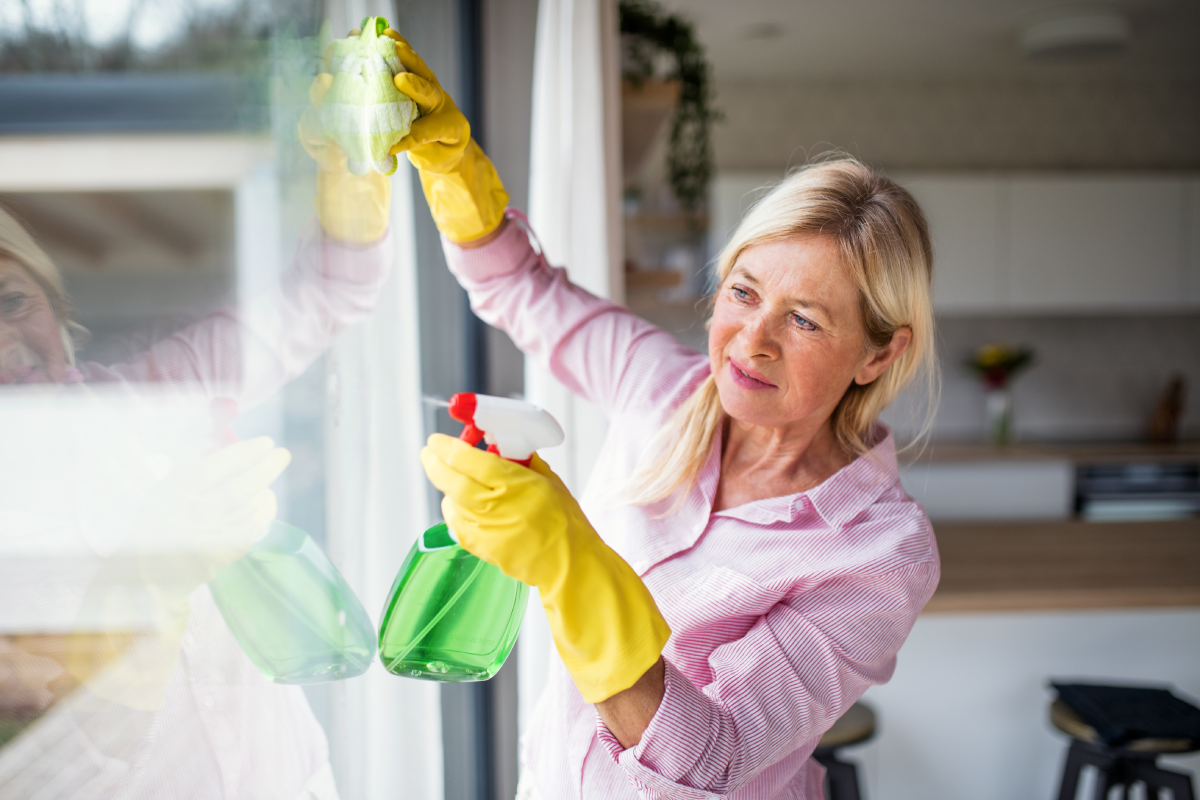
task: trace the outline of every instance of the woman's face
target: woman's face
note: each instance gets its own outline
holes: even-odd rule
[[[828,237],[805,236],[751,246],[742,252],[718,291],[709,336],[709,356],[723,408],[735,420],[764,427],[815,430],[825,424],[853,380],[865,384],[877,378],[907,346],[907,330],[903,328],[884,351],[869,351],[859,309],[858,292],[841,260],[837,242]]]
[[[46,294],[25,268],[10,258],[0,256],[0,384],[31,383],[63,383],[67,361],[58,321]]]

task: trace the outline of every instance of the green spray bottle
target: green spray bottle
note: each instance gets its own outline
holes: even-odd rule
[[[444,522],[428,528],[412,546],[386,599],[379,634],[379,653],[385,668],[395,675],[446,682],[470,682],[488,680],[498,672],[514,647],[524,616],[529,587],[462,548]],[[563,430],[549,413],[524,401],[461,392],[450,399],[449,415],[466,426],[459,437],[473,446],[486,439],[489,452],[528,466],[534,451],[563,443]]]
[[[312,684],[354,677],[365,672],[375,656],[375,629],[367,613],[336,567],[306,532],[276,519],[243,557],[219,571],[209,582],[211,593],[235,639],[256,667],[276,684]],[[218,423],[217,440],[222,445],[238,440],[229,424],[237,415],[235,402],[221,399],[212,405]]]

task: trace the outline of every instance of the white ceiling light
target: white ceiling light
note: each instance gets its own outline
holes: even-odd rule
[[[1041,60],[1070,60],[1114,55],[1127,48],[1132,36],[1129,20],[1122,14],[1111,9],[1058,9],[1030,20],[1022,27],[1019,37],[1019,45],[1028,57]]]

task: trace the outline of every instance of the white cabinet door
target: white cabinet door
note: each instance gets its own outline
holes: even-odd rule
[[[1014,309],[1079,311],[1130,310],[1178,307],[1187,305],[1185,278],[1184,178],[1144,176],[1017,177],[1011,181],[1011,297]]]
[[[1074,464],[1066,461],[1036,461],[1032,462],[979,462],[916,464],[901,466],[900,477],[905,491],[922,506],[931,519],[955,521],[1062,519],[1071,516],[1074,490]]]
[[[992,311],[1007,308],[1007,267],[1005,231],[1007,186],[999,177],[984,175],[947,175],[914,173],[895,175],[896,180],[913,194],[927,217],[934,246],[934,306],[938,312]]]

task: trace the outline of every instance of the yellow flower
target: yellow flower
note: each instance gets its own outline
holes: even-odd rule
[[[989,368],[1006,362],[1012,360],[1015,354],[1011,348],[1003,344],[994,343],[981,346],[976,353],[976,362],[982,368]]]

